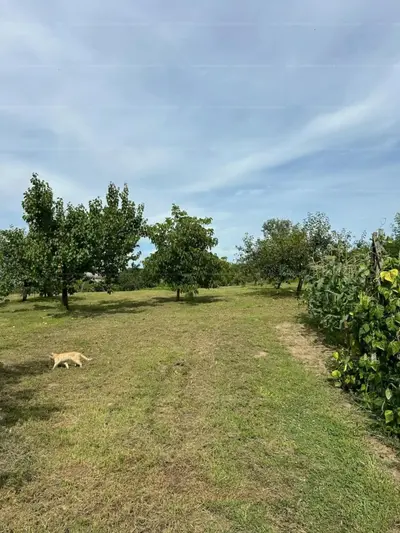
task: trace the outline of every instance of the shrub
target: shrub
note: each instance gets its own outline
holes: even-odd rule
[[[363,292],[359,293],[358,301],[350,315],[348,324],[349,332],[349,344],[334,354],[335,368],[331,373],[336,385],[358,393],[363,403],[379,416],[384,417],[388,429],[393,433],[400,434],[400,284],[399,269],[383,270],[380,275],[382,283],[374,294],[370,295]]]
[[[371,279],[371,272],[375,270],[376,264],[371,267],[365,248],[351,250],[337,249],[329,256],[313,267],[305,293],[309,316],[332,337],[341,348],[333,354],[333,370],[331,376],[336,386],[352,392],[361,400],[362,404],[372,411],[378,418],[384,420],[387,428],[392,433],[400,435],[400,288],[399,259],[391,257],[381,258],[384,262],[383,269],[378,275],[380,279]]]
[[[325,257],[311,268],[311,272],[308,278],[304,296],[306,301],[309,314],[312,319],[329,334],[334,336],[340,343],[344,338],[344,331],[349,315],[357,301],[360,291],[364,290],[368,281],[369,271],[366,254],[352,254],[342,249],[335,248],[330,255]]]
[[[143,270],[138,268],[131,268],[121,272],[118,278],[118,283],[120,290],[125,291],[130,291],[142,289],[144,287],[143,278]]]

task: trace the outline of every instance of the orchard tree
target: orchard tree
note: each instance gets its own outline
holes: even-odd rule
[[[62,199],[54,199],[53,192],[49,184],[39,178],[37,174],[33,174],[30,188],[26,191],[23,202],[24,218],[28,225],[33,244],[33,253],[36,278],[40,280],[43,286],[51,287],[57,292],[61,292],[63,305],[68,309],[68,295],[73,293],[77,281],[82,279],[87,272],[99,273],[105,277],[108,288],[130,261],[136,257],[133,252],[143,231],[143,205],[136,207],[130,199],[127,185],[121,192],[113,183],[109,185],[105,206],[99,198],[90,202],[88,211],[83,205],[74,206],[69,202],[66,206]]]
[[[2,290],[6,295],[13,290],[17,290],[21,292],[23,301],[26,301],[33,283],[32,244],[32,240],[29,235],[23,229],[11,227],[10,229],[0,231],[0,266]]]
[[[311,261],[319,261],[326,253],[328,248],[333,242],[333,233],[329,219],[326,214],[319,212],[314,213],[308,213],[306,219],[304,219],[302,227],[306,233],[309,250],[309,256]]]
[[[295,224],[291,220],[274,218],[265,222],[262,228],[263,236],[257,240],[247,234],[243,241],[243,245],[239,247],[240,261],[251,274],[254,280],[268,280],[274,282],[276,287],[280,287],[282,282],[298,279],[297,294],[301,292],[304,280],[312,263],[320,260],[325,254],[328,248],[334,241],[334,237],[329,220],[323,213],[318,212],[313,214],[310,212],[302,224]]]
[[[37,274],[43,282],[51,283],[62,295],[62,303],[68,310],[69,306],[68,296],[73,290],[75,282],[83,277],[84,273],[91,270],[92,264],[92,251],[90,245],[90,228],[88,214],[83,205],[74,206],[69,203],[65,206],[62,199],[54,199],[53,192],[49,184],[39,178],[37,174],[32,174],[31,187],[25,192],[23,201],[24,219],[29,226],[29,231],[34,244],[34,261]]]
[[[280,288],[282,282],[292,280],[298,277],[303,270],[307,261],[307,241],[306,234],[300,224],[293,224],[291,220],[274,218],[269,220],[264,223],[262,228],[263,236],[257,239],[246,235],[244,239],[243,244],[239,249],[240,255],[240,260],[253,274],[254,279],[268,280],[275,283],[276,288]]]
[[[242,245],[238,246],[237,245],[238,255],[237,259],[244,277],[249,282],[253,281],[255,283],[261,281],[261,266],[259,249],[260,239],[256,240],[254,237],[247,233],[246,233],[243,239]]]
[[[219,286],[224,286],[241,285],[245,284],[246,280],[244,271],[241,264],[237,262],[233,262],[229,261],[227,257],[219,257],[220,263],[220,272],[218,282]]]
[[[211,287],[220,274],[220,259],[212,253],[212,248],[216,246],[218,241],[214,236],[214,230],[209,227],[213,219],[207,218],[190,217],[188,213],[180,209],[177,205],[172,205],[171,216],[163,222],[148,227],[148,234],[156,249],[154,253],[145,261],[145,268],[157,274],[159,279],[176,291],[176,298],[178,302],[182,293],[196,294],[199,287],[206,288]]]
[[[306,246],[306,259],[301,266],[302,266],[298,274],[298,280],[297,293],[300,294],[305,278],[310,272],[311,265],[321,260],[327,253],[329,246],[333,245],[335,240],[329,219],[326,214],[319,212],[314,213],[308,213],[306,219],[303,220],[302,228],[305,234],[307,243]]]
[[[385,248],[389,255],[396,258],[400,258],[400,212],[395,215],[394,221],[392,225],[392,233],[391,237],[386,239]]]
[[[291,221],[286,219],[271,219],[263,224],[263,238],[260,243],[260,252],[261,264],[264,276],[268,279],[275,281],[277,289],[281,287],[282,282],[299,278],[307,263],[308,259],[307,255],[308,251],[306,234],[300,224],[295,224]]]
[[[94,270],[105,278],[106,287],[110,293],[111,284],[117,281],[120,274],[127,266],[129,262],[137,261],[141,253],[135,253],[139,240],[144,234],[145,221],[143,217],[144,208],[143,204],[136,205],[129,197],[129,190],[127,185],[121,190],[111,182],[106,197],[106,202],[104,206],[101,199],[97,198],[89,203],[89,216],[91,247],[93,251]]]
[[[2,301],[5,297],[9,295],[12,290],[12,281],[9,275],[8,261],[4,254],[5,253],[6,245],[7,244],[2,233],[0,233],[0,301]]]

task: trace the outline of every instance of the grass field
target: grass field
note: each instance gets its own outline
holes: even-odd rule
[[[310,355],[319,349],[300,333],[297,322],[300,310],[296,300],[284,291],[281,297],[270,290],[232,288],[203,292],[194,304],[173,301],[173,293],[158,291],[130,293],[78,295],[71,299],[71,314],[66,314],[55,301],[33,300],[25,304],[17,302],[0,307],[0,404],[0,532],[127,532],[148,533],[391,532],[400,531],[400,486],[383,455],[368,436],[367,423],[341,392],[330,386]],[[94,359],[80,368],[49,370],[49,352],[79,350]]]

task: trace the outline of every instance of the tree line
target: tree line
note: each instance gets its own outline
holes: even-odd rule
[[[322,212],[309,213],[302,222],[295,223],[288,219],[271,218],[262,225],[262,234],[258,239],[247,234],[244,238],[242,245],[238,247],[239,253],[239,261],[246,273],[254,282],[265,281],[272,282],[278,290],[283,283],[297,280],[297,294],[301,292],[305,281],[311,273],[314,266],[333,250],[344,249],[349,253],[359,249],[368,250],[369,246],[365,231],[359,239],[346,230],[336,231],[332,227],[328,217]],[[400,248],[400,231],[396,232],[400,225],[400,219],[398,215],[394,230],[394,235],[386,239],[393,249],[397,248],[397,254]]]
[[[218,257],[213,251],[218,242],[211,227],[212,219],[192,217],[176,205],[172,206],[171,216],[161,223],[149,225],[144,217],[144,206],[130,199],[127,184],[121,189],[111,182],[108,188],[104,202],[99,198],[90,201],[87,207],[81,204],[76,206],[55,197],[51,186],[34,173],[22,200],[23,219],[27,225],[26,229],[11,227],[0,232],[0,296],[4,297],[12,292],[20,291],[24,301],[33,290],[43,296],[61,295],[62,304],[68,309],[70,295],[77,291],[89,273],[99,275],[103,288],[110,293],[114,285],[139,269],[133,266],[139,257],[138,244],[142,237],[149,237],[155,246],[155,252],[145,260],[141,273],[146,272],[146,285],[151,286],[161,282],[174,289],[179,300],[182,293],[195,294],[200,287],[210,287],[222,282],[227,269],[227,261]]]
[[[177,299],[184,293],[194,295],[199,289],[225,285],[272,282],[278,289],[283,282],[297,280],[297,293],[301,290],[314,265],[321,261],[332,249],[365,250],[369,246],[364,234],[358,241],[346,230],[338,232],[333,229],[327,216],[321,212],[311,213],[299,224],[287,219],[271,218],[263,224],[260,237],[245,236],[241,245],[237,247],[238,257],[233,263],[213,252],[218,243],[212,227],[212,218],[193,217],[176,205],[172,206],[171,215],[162,222],[150,225],[144,217],[144,205],[135,203],[130,197],[127,184],[121,189],[110,182],[103,202],[99,197],[89,201],[88,206],[71,204],[55,197],[51,186],[34,173],[22,202],[23,213],[26,229],[12,227],[0,231],[0,298],[14,292],[21,292],[24,301],[32,291],[43,296],[61,295],[62,304],[68,309],[70,295],[79,290],[127,290],[164,285],[175,290]],[[395,220],[392,235],[385,240],[393,256],[400,251],[400,213]],[[150,238],[156,250],[138,266],[137,261],[140,256],[138,244],[142,237]],[[86,279],[89,273],[97,275],[102,282],[94,283]]]

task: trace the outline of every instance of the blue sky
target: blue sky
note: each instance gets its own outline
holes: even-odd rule
[[[0,0],[0,227],[21,224],[21,199],[33,170],[52,184],[56,194],[76,203],[104,194],[109,181],[129,184],[133,200],[145,203],[146,215],[152,222],[166,217],[173,201],[192,214],[213,216],[221,254],[232,256],[245,231],[257,235],[264,220],[275,216],[302,220],[309,211],[326,211],[336,229],[347,227],[357,234],[383,226],[388,231],[395,212],[400,211],[400,9],[399,0],[387,0],[382,4],[368,0],[285,0],[281,2],[229,0],[112,0]]]

